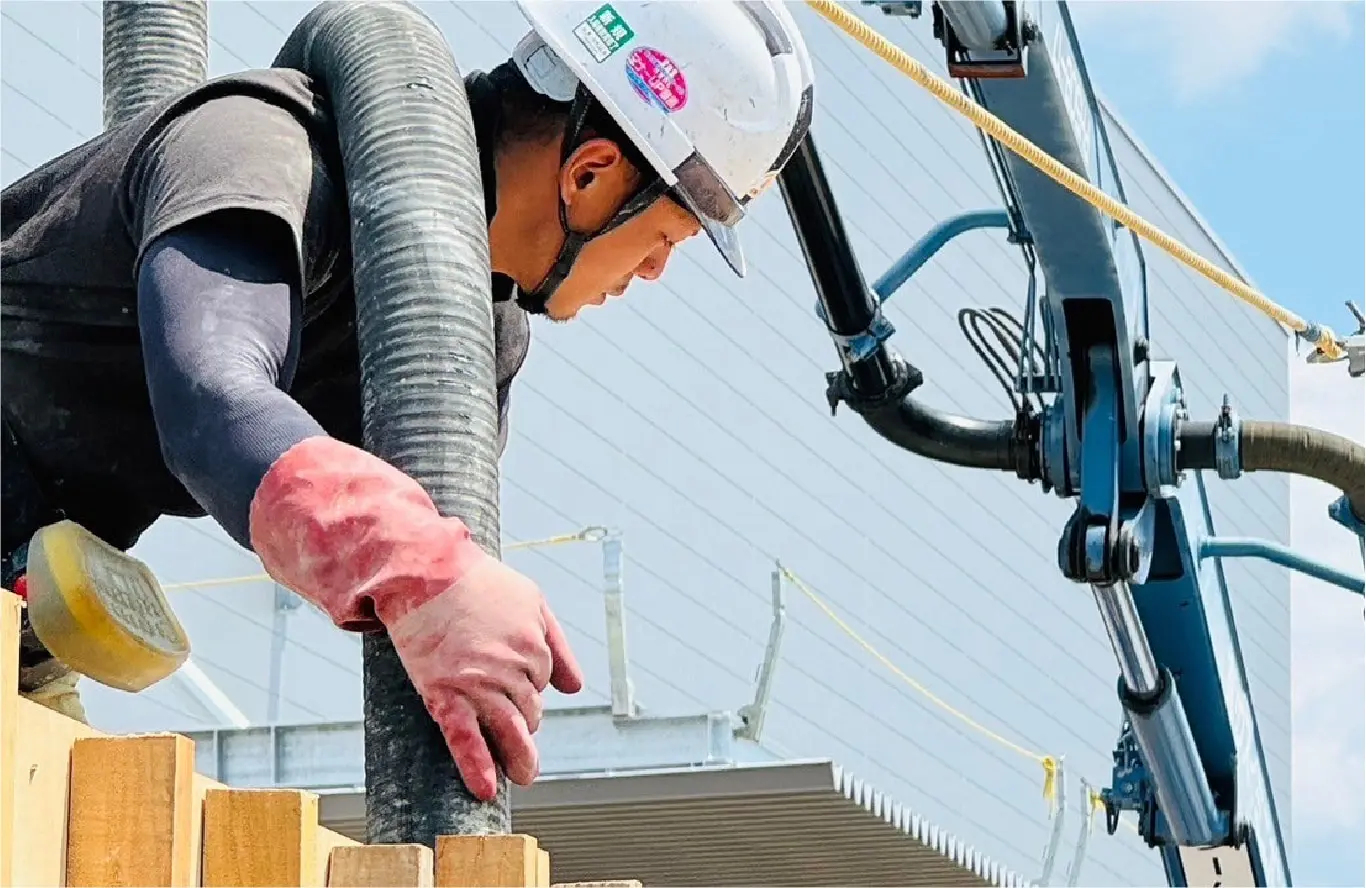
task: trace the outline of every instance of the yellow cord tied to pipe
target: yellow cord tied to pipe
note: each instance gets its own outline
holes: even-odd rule
[[[874,647],[846,622],[808,585],[780,562],[778,568],[784,578],[810,600],[846,635],[886,668],[928,700],[977,732],[1016,753],[1040,764],[1044,770],[1043,796],[1051,803],[1055,800],[1059,763],[1055,757],[1039,754],[1020,745],[985,726],[936,695],[927,687],[910,676],[892,661]]]
[[[1043,797],[1051,802],[1056,799],[1056,790],[1059,767],[1057,759],[1051,756],[1044,756],[1041,763],[1045,773],[1043,788]]]
[[[1168,235],[1055,159],[885,38],[859,18],[831,0],[805,0],[815,11],[952,108],[965,116],[979,128],[1069,191],[1227,291],[1298,334],[1310,329],[1306,321],[1274,302],[1243,281],[1223,270]],[[1332,330],[1320,325],[1318,338],[1314,345],[1329,359],[1342,359],[1345,354]]]
[[[594,542],[602,540],[608,533],[608,529],[597,526],[590,526],[574,533],[558,535],[529,541],[512,541],[502,545],[503,551],[525,550],[583,542]],[[274,581],[269,575],[262,573],[248,575],[164,584],[160,587],[165,591],[192,589],[202,589],[259,582]]]

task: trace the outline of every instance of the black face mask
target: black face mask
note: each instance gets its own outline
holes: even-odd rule
[[[656,174],[627,200],[609,222],[594,232],[581,233],[570,230],[567,218],[567,207],[562,198],[558,201],[558,217],[564,240],[554,262],[544,278],[533,289],[517,293],[517,304],[529,313],[543,315],[547,314],[547,305],[552,296],[568,277],[583,248],[592,240],[620,226],[640,214],[668,191],[667,184]],[[583,134],[588,114],[594,100],[590,92],[580,84],[571,106],[561,145],[561,170],[571,155],[584,141]]]

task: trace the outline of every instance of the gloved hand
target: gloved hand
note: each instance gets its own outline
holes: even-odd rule
[[[440,727],[465,783],[477,798],[489,800],[496,794],[495,755],[513,782],[528,786],[540,772],[533,735],[543,715],[541,693],[549,683],[566,694],[581,690],[583,677],[564,635],[535,583],[482,551],[459,519],[441,516],[419,483],[377,457],[334,439],[319,436],[300,442],[279,458],[265,475],[251,505],[250,528],[253,547],[271,577],[321,608],[342,629],[370,631],[386,628],[415,686]]]

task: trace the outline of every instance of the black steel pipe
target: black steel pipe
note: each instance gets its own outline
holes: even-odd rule
[[[429,492],[441,513],[462,518],[484,549],[498,555],[499,512],[493,330],[488,239],[478,148],[465,85],[440,31],[421,11],[406,2],[324,2],[309,12],[291,34],[273,64],[306,72],[328,98],[336,123],[349,200],[366,448],[416,479]],[[506,833],[511,829],[506,777],[500,775],[498,797],[491,803],[478,802],[463,783],[440,732],[411,683],[388,637],[379,633],[364,639],[367,835],[369,843],[434,843],[436,835]]]
[[[779,176],[779,185],[819,298],[825,309],[829,331],[840,336],[854,336],[867,330],[877,315],[878,304],[865,282],[851,247],[835,200],[811,136],[809,132]],[[895,372],[890,355],[880,348],[873,356],[850,364],[848,370],[858,391],[871,396],[880,396],[894,384]]]
[[[1240,423],[1238,451],[1243,472],[1269,471],[1295,474],[1320,480],[1342,491],[1346,496],[1354,516],[1359,520],[1363,518],[1363,505],[1366,501],[1366,448],[1350,439],[1318,429],[1288,423],[1246,420]],[[1179,470],[1203,470],[1216,468],[1216,435],[1220,432],[1215,421],[1185,421],[1178,428],[1177,466]]]
[[[937,461],[970,468],[1021,473],[1024,478],[1038,478],[1029,468],[1032,462],[1027,441],[1018,437],[1016,421],[1007,420],[995,421],[981,420],[953,414],[918,403],[909,396],[894,402],[877,406],[851,405],[879,435],[903,449]]]
[[[1038,478],[1038,460],[1032,451],[1033,428],[1021,428],[1018,421],[987,421],[956,415],[917,403],[908,393],[919,383],[920,373],[894,354],[883,343],[868,357],[847,364],[847,382],[833,381],[832,405],[843,399],[882,437],[902,448],[931,459],[960,466],[1014,472],[1030,480]],[[850,243],[810,133],[779,176],[779,184],[833,337],[850,337],[866,332],[877,316],[879,303],[867,286]]]

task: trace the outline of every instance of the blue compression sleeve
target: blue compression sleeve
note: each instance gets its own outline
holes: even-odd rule
[[[200,505],[238,542],[250,550],[249,508],[260,481],[277,458],[300,440],[325,433],[319,424],[286,393],[298,361],[302,305],[298,264],[288,230],[271,217],[246,213],[218,213],[158,237],[146,250],[138,278],[139,322],[152,407],[166,464]]]

